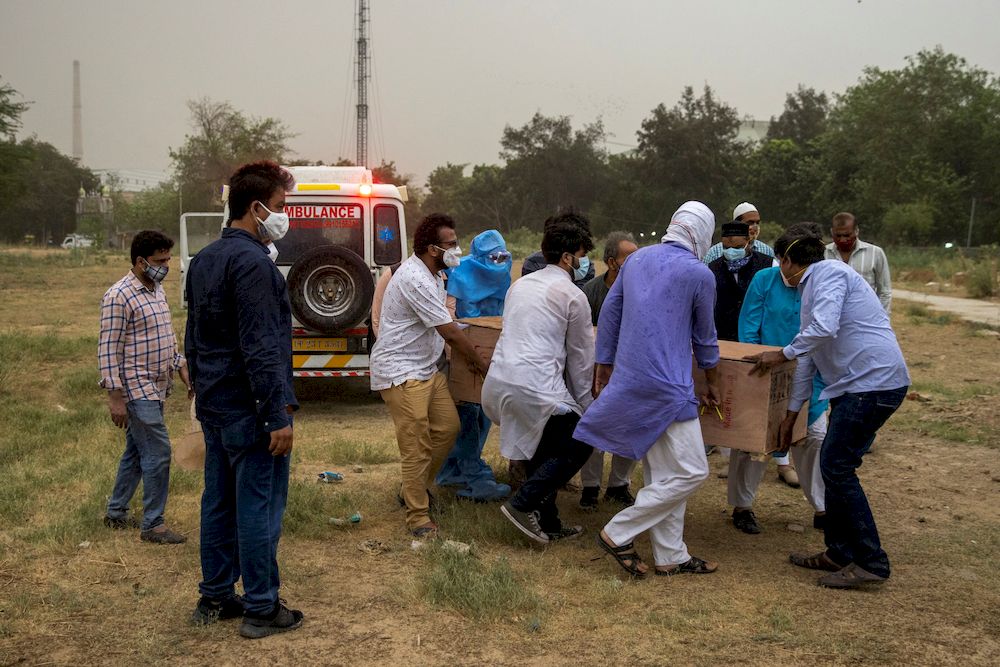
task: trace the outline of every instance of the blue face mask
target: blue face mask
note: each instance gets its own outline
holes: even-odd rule
[[[745,248],[727,248],[723,250],[723,255],[726,260],[730,262],[738,261],[746,256],[746,252]]]
[[[579,266],[574,269],[574,280],[582,280],[587,276],[590,266],[590,262],[589,257],[585,256],[579,258]]]

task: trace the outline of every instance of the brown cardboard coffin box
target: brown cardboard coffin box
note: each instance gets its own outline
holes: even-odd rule
[[[719,341],[720,354],[719,373],[719,389],[723,401],[718,412],[709,408],[703,410],[700,419],[704,440],[707,445],[723,446],[753,453],[767,453],[777,449],[779,427],[787,411],[796,361],[790,360],[773,368],[767,376],[748,375],[753,364],[742,360],[744,356],[781,349],[777,347],[727,341]],[[804,439],[806,434],[808,402],[800,412],[793,431],[792,442]],[[706,392],[704,373],[695,366],[694,376],[696,396],[700,396]]]
[[[796,361],[789,361],[773,368],[767,377],[749,376],[751,363],[742,361],[742,357],[781,348],[725,341],[719,341],[720,352],[719,381],[722,403],[719,412],[707,408],[700,418],[705,443],[761,454],[777,449],[778,429],[786,413]],[[452,355],[449,373],[449,386],[453,400],[477,403],[481,402],[482,378],[471,371],[460,355]],[[458,319],[473,344],[487,359],[491,358],[502,328],[502,316]],[[805,438],[808,404],[803,407],[793,433],[793,443]],[[704,373],[694,365],[695,392],[699,396],[705,392]]]
[[[449,387],[453,400],[480,404],[483,378],[470,370],[462,355],[452,352],[449,368]],[[459,319],[459,324],[464,327],[464,333],[485,359],[491,359],[502,328],[502,316],[497,316]]]

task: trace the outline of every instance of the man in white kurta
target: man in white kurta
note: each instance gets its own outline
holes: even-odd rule
[[[542,244],[548,266],[516,281],[507,294],[502,330],[482,392],[482,404],[487,416],[500,425],[502,455],[510,459],[526,461],[527,479],[515,496],[500,508],[503,514],[530,539],[542,543],[579,534],[581,527],[563,528],[555,503],[557,491],[577,473],[592,453],[592,448],[571,437],[581,415],[592,400],[591,395],[594,354],[594,337],[588,300],[571,279],[580,266],[579,258],[594,247],[590,236],[581,227],[567,223],[557,223],[547,229]]]

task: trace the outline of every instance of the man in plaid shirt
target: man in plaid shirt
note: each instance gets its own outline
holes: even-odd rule
[[[173,240],[155,230],[137,233],[131,245],[132,270],[106,292],[102,300],[99,347],[100,384],[108,393],[111,418],[115,426],[126,429],[126,443],[104,521],[108,527],[119,529],[139,527],[136,520],[128,514],[128,505],[141,480],[143,484],[143,514],[140,537],[143,541],[164,544],[185,543],[186,537],[167,528],[163,519],[168,491],[171,448],[164,420],[163,403],[170,390],[173,371],[177,370],[183,383],[191,389],[184,358],[179,354],[162,283],[167,274]]]

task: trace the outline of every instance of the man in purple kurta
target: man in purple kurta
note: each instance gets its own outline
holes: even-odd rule
[[[600,314],[596,347],[595,400],[578,424],[574,437],[601,450],[643,461],[645,485],[636,496],[636,503],[615,515],[598,536],[599,545],[635,576],[643,576],[648,569],[631,545],[637,534],[649,530],[656,574],[714,572],[718,565],[690,556],[682,538],[686,500],[709,474],[698,415],[699,400],[695,397],[691,359],[692,349],[698,366],[705,372],[709,392],[700,401],[718,406],[717,369],[719,354],[714,323],[715,279],[701,260],[709,247],[715,223],[711,209],[699,202],[686,202],[674,215],[661,244],[640,249],[629,258],[607,297]]]

